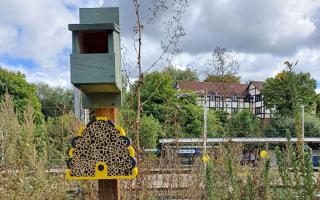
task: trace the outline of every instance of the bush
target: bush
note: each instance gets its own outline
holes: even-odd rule
[[[224,133],[223,123],[220,121],[220,117],[216,111],[209,110],[208,113],[207,131],[207,136],[210,137],[223,137]]]
[[[23,113],[23,118],[19,118],[18,114],[14,112],[13,99],[6,93],[0,105],[0,129],[3,135],[3,139],[1,142],[1,172],[2,170],[0,181],[0,199],[45,199],[49,197],[64,198],[64,194],[63,182],[64,178],[54,183],[48,173],[45,173],[47,160],[46,154],[40,154],[36,151],[38,144],[44,141],[36,141],[34,137],[35,124],[33,122],[36,114],[31,106],[27,106]],[[56,187],[58,182],[61,187]]]
[[[264,128],[263,131],[265,136],[270,137],[288,137],[286,136],[296,137],[295,130],[295,123],[294,118],[288,117],[278,117],[280,118],[275,118],[271,120],[271,124]],[[305,129],[305,136],[308,137],[319,137],[320,135],[320,118],[312,115],[307,115],[306,114],[304,122],[305,121],[304,125]],[[287,135],[286,131],[288,131],[290,135]]]
[[[215,113],[217,116],[220,122],[225,125],[226,124],[228,123],[228,116],[229,114],[225,111],[220,110],[216,110]]]
[[[203,109],[197,105],[189,103],[187,104],[183,104],[179,105],[177,109],[177,120],[180,125],[183,137],[194,137],[198,138],[201,134],[203,129]]]
[[[314,173],[311,158],[311,152],[305,151],[302,156],[298,147],[294,147],[292,143],[288,142],[284,151],[281,151],[279,147],[277,147],[275,152],[276,154],[277,167],[279,172],[279,174],[283,187],[282,192],[286,199],[314,199],[317,193],[316,191],[317,185],[314,178]]]
[[[295,124],[294,118],[288,117],[278,117],[280,118],[275,118],[271,119],[271,123],[263,129],[263,132],[266,137],[282,137],[293,136],[294,131],[295,133],[295,129],[294,122]],[[290,133],[289,134],[289,135],[286,134]]]
[[[29,84],[26,80],[25,75],[20,72],[11,71],[0,67],[0,97],[3,97],[7,93],[11,95],[11,98],[14,105],[14,108],[18,114],[19,120],[23,119],[23,113],[27,106],[31,106],[34,111],[34,118],[37,123],[41,123],[43,116],[41,112],[41,104],[36,94],[36,88],[33,84]]]
[[[76,117],[72,114],[66,114],[55,118],[49,117],[47,121],[45,121],[43,126],[38,129],[42,129],[42,137],[46,137],[48,141],[49,150],[48,155],[50,161],[54,163],[55,163],[55,161],[61,162],[60,161],[64,160],[68,147],[69,149],[70,141],[71,137],[75,135],[78,131],[80,127],[80,121],[76,119]],[[40,135],[36,137],[41,137]]]
[[[141,123],[140,138],[140,143],[141,147],[146,148],[155,148],[157,144],[157,139],[161,132],[161,127],[159,121],[152,116],[153,115],[148,116],[144,115],[141,119]]]
[[[259,132],[260,122],[256,115],[252,113],[252,111],[248,109],[244,109],[244,110],[238,112],[232,116],[230,124],[230,128],[229,128],[231,136],[236,137],[246,137],[255,136],[259,135]]]
[[[311,116],[306,116],[305,119],[305,136],[310,137],[320,137],[320,119],[319,117]]]

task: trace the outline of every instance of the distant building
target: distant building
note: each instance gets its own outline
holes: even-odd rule
[[[268,109],[264,106],[263,97],[260,92],[263,87],[264,82],[258,81],[252,81],[247,84],[240,84],[220,83],[204,82],[182,81],[177,81],[175,85],[175,89],[180,90],[188,90],[195,91],[207,90],[208,94],[207,99],[209,108],[216,110],[221,110],[225,111],[230,114],[247,108],[251,109],[254,114],[259,118],[264,119],[271,117],[270,109]],[[203,105],[204,101],[204,92],[197,92],[198,96],[197,101],[199,105]]]

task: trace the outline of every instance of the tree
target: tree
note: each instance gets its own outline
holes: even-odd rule
[[[144,83],[141,89],[142,112],[146,117],[153,116],[161,125],[162,132],[157,138],[168,137],[199,137],[202,132],[203,122],[203,109],[196,102],[195,96],[192,95],[180,95],[180,93],[185,94],[189,91],[176,91],[173,87],[174,82],[169,74],[165,72],[158,72],[157,71],[147,74],[145,74]],[[132,120],[135,114],[131,111],[136,107],[138,99],[135,92],[135,88],[131,88],[131,89],[126,97],[125,105],[121,109],[121,120],[125,127],[128,127],[128,130],[133,130],[127,126],[133,123]],[[130,102],[134,102],[134,105],[130,105]]]
[[[42,105],[41,110],[46,119],[48,119],[48,117],[54,117],[61,116],[72,111],[73,105],[73,93],[71,89],[64,89],[60,87],[51,87],[47,84],[43,83],[39,83],[36,85],[37,91],[37,95],[40,100],[41,104]]]
[[[164,123],[166,119],[166,115],[168,107],[172,107],[177,99],[176,100],[175,90],[173,87],[173,81],[169,75],[164,73],[158,72],[153,72],[149,74],[145,74],[144,83],[141,88],[141,92],[142,110],[143,114],[152,115],[157,118],[159,122]],[[135,102],[137,102],[137,96],[136,98]]]
[[[140,101],[144,103],[141,104],[141,113],[147,117],[152,115],[155,119],[161,123],[164,134],[165,135],[169,126],[172,122],[167,119],[172,119],[173,114],[172,110],[174,107],[174,101],[177,101],[175,94],[175,91],[173,87],[173,81],[169,75],[161,72],[153,72],[144,75],[144,83],[141,87],[141,92]],[[121,121],[123,126],[128,130],[133,130],[128,133],[135,137],[134,127],[136,126],[136,117],[137,113],[134,111],[138,104],[139,99],[136,93],[136,88],[138,83],[134,83],[130,88],[129,92],[125,96],[125,102],[121,109]]]
[[[215,113],[217,116],[220,122],[220,123],[225,124],[229,123],[228,122],[228,114],[229,116],[228,112],[221,110],[216,110]]]
[[[320,117],[320,94],[317,94],[316,105],[316,115]]]
[[[301,106],[304,106],[305,111],[309,112],[314,108],[316,97],[316,81],[312,79],[310,73],[295,73],[292,69],[292,64],[286,61],[289,71],[284,71],[278,74],[277,74],[276,78],[268,78],[261,92],[264,98],[264,103],[266,107],[270,109],[274,109],[275,113],[281,117],[288,116],[294,116],[295,126],[295,134],[298,139],[297,144],[298,148],[299,156],[303,156],[304,152],[303,147],[302,137],[301,114]]]
[[[275,78],[267,78],[261,93],[263,95],[264,101],[265,106],[269,109],[274,109],[275,113],[279,114],[280,116],[291,115],[293,116],[295,113],[301,110],[300,106],[304,105],[306,111],[311,111],[314,107],[315,102],[316,98],[316,91],[315,93],[316,85],[316,80],[312,79],[310,73],[296,73],[292,71],[282,72],[284,74]]]
[[[206,77],[204,81],[206,82],[227,83],[240,83],[239,70],[239,64],[234,55],[232,52],[227,50],[226,48],[216,47],[216,48],[212,54],[210,59],[207,59],[205,65],[205,73]]]
[[[20,120],[21,118],[22,120],[24,110],[26,109],[28,105],[31,105],[33,108],[35,116],[35,121],[39,123],[40,123],[43,117],[41,113],[41,104],[39,100],[36,95],[36,87],[32,84],[28,83],[25,78],[25,75],[18,71],[16,72],[12,71],[2,68],[0,68],[0,97],[4,98],[3,97],[6,92],[7,92],[12,96],[14,104],[14,106],[18,114]]]
[[[193,103],[189,102],[188,98],[181,98],[177,107],[177,116],[178,122],[181,127],[181,132],[183,137],[193,137],[198,138],[200,137],[203,130],[203,109],[199,106]]]
[[[156,148],[158,138],[161,133],[161,126],[158,120],[151,115],[149,116],[143,115],[141,119],[141,126],[140,141],[141,147],[146,148]]]
[[[252,113],[252,111],[248,109],[244,109],[234,114],[231,119],[230,126],[230,130],[231,136],[242,137],[246,137],[255,136],[259,135],[259,131],[260,121],[256,116],[256,115]]]
[[[198,77],[196,73],[189,68],[187,68],[184,70],[180,69],[176,69],[172,67],[166,67],[163,71],[164,73],[168,73],[171,77],[172,80],[177,80],[194,81],[198,81]]]
[[[170,8],[171,8],[173,12],[173,16],[167,20],[164,21],[165,27],[165,39],[161,40],[161,46],[162,50],[159,56],[155,58],[151,65],[143,67],[141,62],[142,58],[142,50],[143,32],[145,24],[143,24],[143,19],[141,18],[141,14],[140,10],[141,6],[141,0],[132,0],[134,8],[136,18],[136,22],[133,30],[134,48],[136,52],[137,56],[136,65],[138,73],[138,79],[136,82],[135,91],[137,98],[136,116],[136,120],[134,130],[135,140],[137,148],[139,149],[139,135],[141,126],[140,119],[141,119],[142,107],[143,102],[141,100],[141,88],[144,83],[144,74],[152,68],[156,66],[158,62],[166,56],[168,56],[166,60],[170,62],[173,56],[179,52],[177,45],[181,39],[185,34],[184,29],[182,25],[181,19],[186,9],[187,5],[187,0],[177,1],[152,1],[152,6],[148,9],[152,11],[152,16],[147,20],[149,23],[153,20],[158,17],[159,14],[165,12]]]
[[[207,76],[204,80],[204,82],[222,83],[240,83],[240,77],[232,75],[222,75],[224,76],[216,75],[207,75]]]

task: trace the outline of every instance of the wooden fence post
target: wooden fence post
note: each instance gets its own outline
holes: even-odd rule
[[[119,180],[116,179],[106,180],[101,179],[103,180],[98,180],[98,187],[99,199],[102,200],[120,200],[120,187]],[[106,117],[110,120],[114,121],[115,123],[117,116],[117,109],[115,108],[98,108],[100,109],[96,109],[95,112],[96,117]]]

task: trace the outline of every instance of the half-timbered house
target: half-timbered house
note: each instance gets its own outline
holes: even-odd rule
[[[271,118],[270,110],[266,108],[263,101],[263,96],[259,93],[263,87],[263,82],[259,81],[252,81],[247,84],[227,83],[198,82],[188,81],[177,81],[175,85],[175,89],[180,90],[188,90],[194,92],[198,95],[197,100],[198,104],[203,106],[204,100],[204,91],[206,90],[208,95],[207,96],[208,107],[211,109],[225,111],[230,114],[237,112],[246,108],[252,110],[252,112],[256,114],[256,116],[262,119]]]

